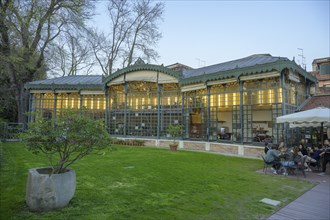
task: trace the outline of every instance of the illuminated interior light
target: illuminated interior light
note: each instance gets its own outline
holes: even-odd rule
[[[104,99],[103,104],[103,110],[107,109],[106,108],[106,101]]]
[[[87,99],[85,99],[84,102],[84,106],[87,107]]]
[[[93,104],[94,106],[94,102],[92,97],[91,100],[91,107],[89,108],[93,109],[94,108]]]
[[[65,98],[65,106],[63,107],[68,108],[68,98]]]
[[[167,99],[167,105],[170,105],[171,104],[171,100],[169,96]]]
[[[221,96],[220,98],[221,95],[219,93],[218,98],[218,106],[221,106]]]
[[[71,108],[74,108],[74,98],[72,98],[71,101]]]
[[[142,104],[141,102],[142,106],[142,109],[144,109],[145,102],[145,98],[142,98]]]
[[[99,111],[100,107],[100,101],[98,97],[97,99],[97,108]]]
[[[137,97],[135,101],[136,103],[136,109],[138,109],[138,99]]]
[[[279,88],[278,91],[278,102],[281,103],[282,103],[282,88]]]
[[[228,106],[228,94],[225,94],[225,106]]]
[[[178,104],[178,98],[176,97],[174,99],[176,104],[177,102]]]
[[[210,98],[210,106],[213,107],[214,105],[214,95],[211,95]]]
[[[233,105],[237,105],[237,93],[233,93]]]
[[[268,90],[268,95],[269,103],[273,103],[274,99],[274,91],[275,90],[272,89]]]
[[[258,93],[258,102],[259,104],[263,104],[262,95],[262,90],[259,90]]]

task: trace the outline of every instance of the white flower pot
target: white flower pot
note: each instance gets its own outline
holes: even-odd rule
[[[76,175],[74,170],[70,169],[69,168],[67,172],[58,174],[49,174],[51,167],[45,167],[41,168],[37,168],[29,169],[27,181],[26,192],[26,202],[30,210],[39,212],[43,211],[47,211],[58,210],[68,205],[68,204],[73,197],[75,192],[76,186]]]

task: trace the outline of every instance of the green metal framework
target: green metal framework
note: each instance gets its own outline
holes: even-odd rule
[[[33,91],[30,97],[30,111],[39,112],[39,116],[55,118],[63,109],[72,108],[81,114],[87,114],[94,118],[104,118],[110,135],[129,137],[168,138],[166,131],[169,125],[178,124],[183,125],[182,139],[243,143],[261,143],[267,141],[278,142],[285,139],[289,142],[294,139],[283,125],[275,123],[276,117],[294,112],[297,108],[308,96],[308,88],[317,80],[291,61],[281,59],[276,62],[203,75],[197,77],[183,78],[181,73],[169,69],[163,66],[152,65],[141,62],[118,71],[102,80],[102,84],[87,85],[79,84],[66,84],[62,85],[37,83],[27,84],[26,88]],[[126,81],[126,75],[139,71],[149,71],[157,74],[157,80],[151,81],[140,80]],[[160,73],[170,76],[178,82],[159,83],[158,78]],[[123,82],[110,84],[119,77],[123,77]],[[293,80],[292,75],[297,79]],[[270,77],[269,73],[274,73]],[[29,120],[34,120],[33,116]]]

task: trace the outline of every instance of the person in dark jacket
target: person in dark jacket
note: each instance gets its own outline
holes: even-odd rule
[[[308,155],[307,149],[305,148],[303,144],[300,144],[299,147],[300,152],[305,156],[306,155]]]
[[[266,142],[265,143],[264,153],[267,154],[267,153],[270,148],[269,144],[270,143]]]
[[[268,150],[265,157],[265,162],[269,164],[272,164],[272,169],[274,174],[277,174],[279,169],[281,168],[281,166],[280,151],[278,151],[276,146],[273,146],[270,144],[267,146],[272,148]]]
[[[322,153],[320,153],[320,157],[321,156],[323,157],[322,164],[322,172],[326,173],[326,167],[327,163],[330,163],[330,144],[328,140],[325,140],[324,143],[323,149],[324,149]]]

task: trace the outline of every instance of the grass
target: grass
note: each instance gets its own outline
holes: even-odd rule
[[[225,156],[215,154],[181,151],[173,153],[166,149],[140,147],[116,146],[116,150],[99,155],[94,154],[82,159],[72,166],[77,172],[77,186],[75,195],[68,206],[60,211],[55,212],[37,213],[29,212],[25,204],[25,187],[28,168],[48,165],[46,160],[27,151],[21,143],[0,143],[0,185],[1,189],[0,212],[1,219],[114,219],[233,219],[261,219],[265,218],[281,207],[287,204],[309,189],[313,184],[302,180],[292,179],[280,176],[265,175],[255,171],[262,168],[263,162],[259,160]],[[274,207],[258,202],[264,198],[269,198],[281,201],[280,207]]]

